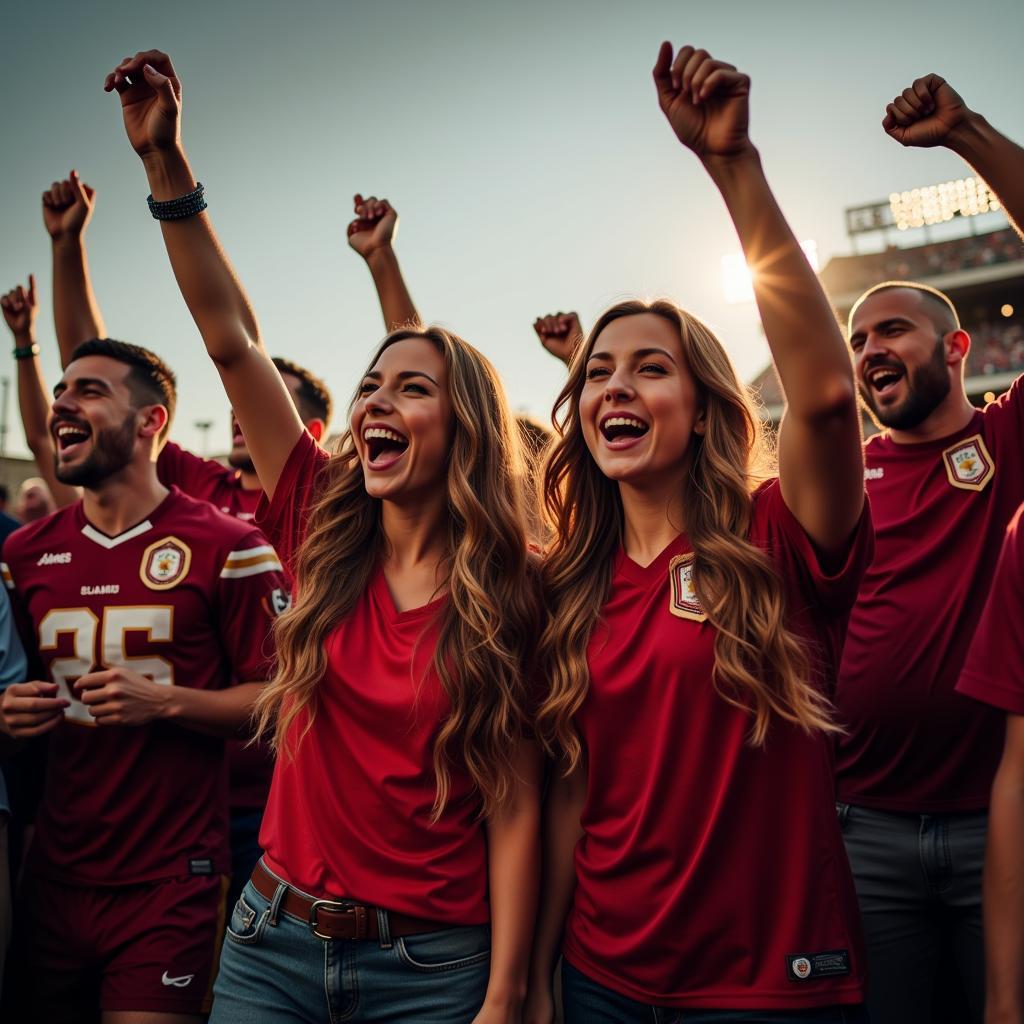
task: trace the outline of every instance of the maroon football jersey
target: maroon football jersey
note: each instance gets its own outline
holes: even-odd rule
[[[1024,472],[1020,452],[1024,429],[1024,379],[1018,378],[1006,393],[975,415],[963,429],[946,438],[915,444],[897,444],[885,433],[865,444],[865,477],[876,530],[876,557],[865,576],[849,624],[837,690],[838,719],[848,728],[839,740],[837,764],[840,801],[897,813],[942,813],[984,810],[1003,745],[1004,722],[1001,714],[954,691],[988,594],[1006,527],[1024,497]]]
[[[287,604],[286,584],[275,553],[259,531],[173,489],[145,521],[111,538],[87,522],[81,501],[23,529],[6,543],[4,575],[29,646],[34,646],[47,676],[72,703],[65,720],[51,735],[47,777],[28,866],[42,875],[78,884],[129,884],[191,874],[228,873],[226,741],[161,720],[142,727],[98,726],[69,687],[84,673],[122,665],[163,684],[212,689],[267,678],[271,665],[270,628],[273,616]]]
[[[158,478],[166,486],[176,486],[183,492],[191,497],[209,502],[223,513],[245,521],[253,520],[262,490],[243,488],[239,471],[223,466],[217,461],[200,457],[172,442],[168,442],[161,451],[157,463]]]
[[[1024,504],[1022,504],[1008,527],[989,598],[972,642],[961,677],[957,685],[957,691],[1013,715],[1024,715],[1024,634],[1019,627],[1024,586]]]

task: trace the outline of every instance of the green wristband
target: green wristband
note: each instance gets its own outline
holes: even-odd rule
[[[28,359],[37,356],[40,352],[40,348],[38,344],[34,342],[30,345],[25,347],[15,347],[13,350],[13,355],[16,360]]]

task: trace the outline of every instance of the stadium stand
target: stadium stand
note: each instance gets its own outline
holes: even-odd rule
[[[833,257],[822,269],[819,276],[844,328],[850,308],[864,290],[884,280],[912,280],[931,285],[947,293],[955,304],[964,328],[973,340],[967,364],[967,390],[972,402],[981,406],[1004,390],[1024,368],[1024,246],[1010,227],[907,247],[888,245],[883,251]],[[770,365],[750,383],[763,405],[763,414],[777,425],[782,409],[782,394]],[[877,428],[865,417],[865,433],[874,433]]]

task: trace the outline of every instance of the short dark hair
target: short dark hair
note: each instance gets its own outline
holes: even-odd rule
[[[71,354],[68,363],[90,356],[104,356],[129,366],[130,370],[126,381],[136,406],[155,404],[163,405],[168,411],[167,423],[160,435],[161,440],[168,433],[176,406],[176,379],[172,370],[153,352],[140,346],[108,338],[94,338],[80,343]]]
[[[866,299],[878,293],[897,290],[910,290],[918,293],[924,301],[930,304],[933,311],[944,319],[939,323],[937,315],[932,317],[933,324],[944,334],[951,330],[961,330],[960,320],[952,300],[943,292],[931,286],[917,282],[890,280],[878,284],[869,289],[860,296],[851,308],[848,320],[848,328],[852,323],[853,315]]]
[[[8,487],[4,484],[0,484],[0,504],[6,504],[9,500],[9,491]]]
[[[330,424],[333,403],[331,394],[324,381],[305,368],[283,357],[273,357],[272,361],[280,373],[292,375],[300,381],[297,398],[297,406],[303,420],[322,419],[326,426]]]

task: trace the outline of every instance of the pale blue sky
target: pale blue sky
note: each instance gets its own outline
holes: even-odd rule
[[[39,193],[74,165],[100,193],[89,240],[95,284],[111,335],[159,350],[178,372],[181,396],[173,437],[198,447],[197,419],[214,419],[211,449],[224,450],[228,432],[226,401],[170,274],[157,226],[147,214],[145,177],[123,134],[117,99],[100,91],[104,74],[124,55],[156,45],[172,54],[185,88],[184,139],[224,243],[253,299],[270,352],[290,356],[325,376],[342,408],[383,331],[368,272],[344,242],[353,191],[387,196],[402,214],[398,251],[422,315],[456,329],[496,361],[514,405],[547,417],[561,378],[558,365],[535,343],[530,324],[539,314],[576,307],[587,324],[605,305],[623,296],[667,294],[713,322],[745,378],[753,377],[768,357],[751,306],[727,307],[720,286],[720,258],[738,247],[721,202],[692,156],[680,149],[658,110],[649,74],[660,40],[693,41],[752,75],[752,132],[777,193],[800,238],[816,238],[823,258],[848,251],[842,208],[886,197],[889,192],[961,175],[961,164],[947,152],[903,150],[878,127],[887,101],[920,73],[940,72],[1003,131],[1024,141],[1023,5],[1017,0],[849,3],[834,0],[518,3],[421,2],[186,3],[6,4],[0,54],[0,285],[5,289],[35,270],[45,306],[39,329],[51,385],[55,379],[48,242],[39,215]],[[11,451],[25,450],[12,401]],[[0,374],[14,377],[13,359],[1,353]]]

